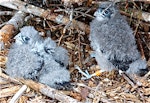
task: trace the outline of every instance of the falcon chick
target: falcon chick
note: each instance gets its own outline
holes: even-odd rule
[[[23,46],[17,46],[17,48],[10,48],[8,55],[8,59],[6,65],[6,73],[11,76],[14,77],[19,78],[23,78],[28,79],[37,80],[38,74],[39,72],[42,68],[43,63],[43,59],[33,52],[31,50],[31,46],[29,45],[25,45]]]
[[[59,89],[69,89],[71,86],[69,82],[70,80],[70,73],[66,68],[68,65],[68,54],[67,50],[61,47],[57,47],[55,42],[50,38],[49,38],[45,39],[45,40],[43,44],[43,47],[45,52],[39,52],[42,54],[39,54],[43,57],[44,61],[44,64],[38,80],[42,83],[54,88]]]
[[[43,62],[43,58],[39,56],[34,52],[33,51],[33,50],[38,47],[34,44],[37,43],[35,42],[42,41],[42,37],[37,33],[39,32],[35,30],[34,27],[30,26],[24,26],[20,31],[14,38],[15,39],[15,43],[13,43],[8,53],[8,59],[6,65],[6,73],[13,77],[29,79],[37,80],[38,74],[39,72],[42,68]]]
[[[91,46],[95,52],[95,57],[98,64],[103,71],[109,71],[116,68],[128,72],[126,73],[135,74],[141,74],[146,73],[147,69],[146,70],[147,63],[146,65],[146,60],[141,58],[141,56],[137,49],[136,42],[133,33],[132,29],[131,29],[126,20],[125,17],[121,16],[118,9],[117,8],[114,3],[110,2],[103,2],[105,3],[101,3],[98,9],[94,14],[95,18],[90,24],[90,35],[89,39],[91,42]]]

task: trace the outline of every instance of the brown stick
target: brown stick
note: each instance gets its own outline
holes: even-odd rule
[[[134,81],[130,80],[132,79],[130,78],[124,73],[122,73],[123,78],[124,78],[134,89],[135,85]]]
[[[42,84],[41,83],[37,83],[31,80],[25,80],[21,79],[20,81],[33,89],[39,92],[40,92],[45,95],[51,98],[56,99],[64,103],[81,103],[83,102],[78,102],[77,100],[70,97],[66,95],[61,92],[50,87]]]
[[[10,77],[7,75],[3,73],[2,72],[1,67],[0,70],[0,77],[4,78],[6,80],[17,84],[21,84],[21,82],[19,82],[19,81],[15,79]]]
[[[10,44],[9,41],[13,36],[18,29],[19,27],[23,25],[24,17],[25,19],[26,14],[20,11],[16,13],[7,23],[3,28],[2,26],[2,29],[0,31],[0,44],[4,44],[5,47],[9,47]],[[2,48],[1,46],[0,50]]]
[[[33,5],[28,4],[19,0],[1,0],[0,3],[1,6],[4,6],[12,9],[19,10],[24,12],[33,14],[37,16],[39,16],[45,19],[53,21],[59,24],[61,23],[65,25],[66,23],[67,25],[69,21],[70,21],[68,17],[61,15],[60,15],[56,13],[51,13],[51,10],[45,10],[41,8],[37,7]],[[77,28],[81,30],[86,32],[88,35],[90,31],[89,25],[86,24],[79,21],[73,19],[72,22],[72,24],[73,28],[77,29]]]

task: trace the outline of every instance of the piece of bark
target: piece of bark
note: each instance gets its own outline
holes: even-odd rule
[[[3,43],[4,47],[8,47],[10,46],[9,40],[13,37],[13,36],[20,26],[21,27],[23,24],[24,19],[26,15],[26,14],[20,11],[18,11],[7,23],[6,25],[1,28],[0,33],[0,44],[2,45]],[[3,47],[0,47],[0,51],[1,50]]]
[[[28,4],[19,0],[1,0],[0,3],[1,6],[4,6],[12,9],[19,10],[24,12],[33,14],[34,15],[39,16],[45,19],[53,21],[59,24],[60,24],[60,23],[65,25],[69,23],[70,21],[71,20],[67,17],[56,13],[52,13],[52,11],[50,10],[45,10],[41,8],[37,7],[33,5]],[[79,21],[73,19],[72,21],[72,25],[71,26],[76,29],[81,29],[79,30],[85,31],[85,33],[89,34],[90,30],[89,25],[86,24]]]
[[[59,91],[48,86],[44,85],[40,83],[37,83],[31,80],[28,80],[20,79],[20,83],[21,82],[26,85],[35,90],[42,93],[43,94],[51,98],[56,99],[64,103],[81,103],[83,102],[78,102],[77,100],[70,97],[66,95],[60,91]]]

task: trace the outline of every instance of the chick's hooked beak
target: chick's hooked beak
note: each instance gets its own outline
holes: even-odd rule
[[[16,35],[14,38],[16,43],[20,45],[23,44],[23,41],[20,35]]]
[[[52,54],[56,51],[54,49],[56,48],[50,48],[44,47],[45,52],[49,54]]]
[[[104,15],[102,13],[102,9],[100,7],[94,14],[95,17],[100,16],[104,17]]]

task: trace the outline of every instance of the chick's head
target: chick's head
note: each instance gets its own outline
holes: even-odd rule
[[[113,2],[104,2],[102,3],[101,3],[99,7],[95,13],[94,14],[94,15],[98,21],[108,20],[112,18],[114,18],[118,11],[118,10]]]

